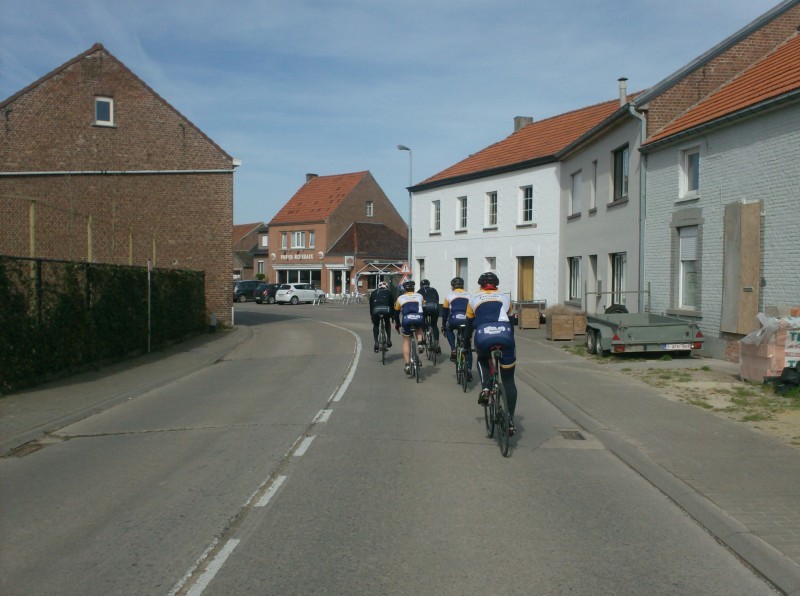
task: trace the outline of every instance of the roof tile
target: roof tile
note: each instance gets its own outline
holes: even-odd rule
[[[271,220],[270,225],[303,221],[327,219],[360,182],[368,175],[368,171],[327,176],[316,176],[307,181]]]

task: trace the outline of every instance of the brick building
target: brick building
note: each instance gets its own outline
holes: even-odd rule
[[[267,275],[266,266],[268,255],[268,227],[262,222],[256,223],[238,224],[233,226],[232,240],[233,244],[233,280],[239,280],[255,279],[258,274]]]
[[[145,266],[149,260],[157,267],[203,270],[206,277],[206,315],[215,314],[220,322],[231,323],[233,174],[237,162],[102,46],[97,44],[0,103],[0,217],[3,231],[0,235],[0,254]]]
[[[379,278],[391,278],[397,274],[405,261],[407,250],[407,226],[391,202],[369,172],[361,172],[327,176],[307,175],[306,182],[268,224],[269,265],[268,280],[280,283],[300,282],[312,284],[331,294],[366,291],[375,287]]]

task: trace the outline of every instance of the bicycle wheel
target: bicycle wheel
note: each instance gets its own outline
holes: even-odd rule
[[[496,412],[494,396],[491,393],[488,405],[484,405],[484,412],[486,431],[488,438],[493,438],[496,419]]]
[[[461,385],[462,380],[462,376],[465,376],[465,372],[463,366],[462,358],[461,357],[460,352],[457,352],[457,359],[455,364],[456,370],[456,382]]]
[[[467,386],[468,382],[467,378],[466,357],[463,350],[460,350],[459,357],[459,361],[461,369],[461,376],[460,381],[462,388],[463,392],[467,393]]]
[[[499,442],[501,453],[504,457],[508,457],[509,451],[509,427],[510,417],[508,410],[507,401],[503,384],[498,372],[496,380],[497,398],[497,410],[496,415],[498,424]]]
[[[381,354],[381,358],[382,364],[386,364],[385,363],[387,348],[387,340],[384,322],[382,319],[380,323],[379,334],[379,347]]]
[[[438,341],[432,337],[432,363],[435,367],[436,366],[438,358],[439,346]]]

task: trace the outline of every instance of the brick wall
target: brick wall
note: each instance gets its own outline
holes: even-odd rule
[[[725,205],[734,202],[763,200],[761,272],[765,285],[760,290],[759,310],[769,313],[781,305],[796,304],[800,301],[800,278],[794,274],[794,264],[800,261],[800,210],[797,206],[800,195],[800,128],[800,104],[796,103],[707,133],[703,138],[688,139],[684,144],[667,147],[648,155],[647,196],[647,231],[645,241],[646,280],[651,284],[653,312],[662,312],[674,307],[677,266],[677,251],[670,224],[676,211],[698,208],[702,211],[701,264],[701,314],[700,327],[706,338],[705,353],[721,358],[738,359],[738,336],[720,333],[723,292],[723,226]],[[680,153],[683,148],[699,144],[701,152],[701,184],[698,200],[684,203],[679,201]]]
[[[795,34],[800,23],[800,5],[796,5],[726,51],[713,59],[682,79],[675,85],[651,101],[648,107],[648,136],[652,136],[667,124],[751,65],[758,61]]]
[[[3,223],[0,254],[30,256],[31,201],[35,199],[35,256],[75,260],[88,259],[88,219],[92,219],[92,261],[128,264],[133,238],[133,264],[145,265],[149,257],[157,266],[205,270],[207,316],[214,312],[221,323],[230,323],[233,195],[232,159],[103,48],[94,48],[0,105],[5,123],[0,129],[0,171],[32,174],[0,177],[0,212]],[[98,95],[114,98],[115,127],[94,126],[94,97]],[[172,170],[193,171],[189,173],[101,174],[106,171],[168,172]],[[202,170],[228,170],[222,173],[206,173]]]

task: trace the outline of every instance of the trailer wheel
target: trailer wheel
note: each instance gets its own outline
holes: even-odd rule
[[[589,328],[586,333],[587,348],[587,352],[592,355],[597,354],[598,348],[599,332]]]

